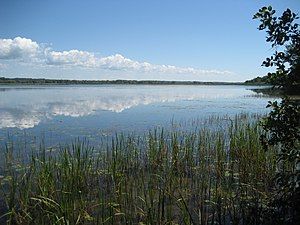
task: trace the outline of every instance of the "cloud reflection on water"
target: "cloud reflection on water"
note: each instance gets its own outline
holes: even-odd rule
[[[120,86],[108,85],[106,86],[71,86],[36,88],[29,87],[15,88],[7,88],[1,92],[0,109],[0,129],[7,128],[17,128],[21,129],[32,128],[36,126],[41,122],[51,120],[56,116],[77,117],[82,117],[92,115],[100,114],[101,111],[109,111],[115,113],[121,113],[125,110],[141,105],[157,104],[193,100],[228,99],[242,97],[249,92],[244,87],[236,88],[238,87],[220,86],[216,87],[212,86]]]

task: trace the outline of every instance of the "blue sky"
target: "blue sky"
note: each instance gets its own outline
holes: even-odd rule
[[[300,12],[300,0],[294,0],[261,1],[255,0],[210,0],[204,1],[180,0],[124,0],[88,1],[62,0],[42,1],[0,0],[0,76],[11,77],[35,77],[81,79],[142,79],[183,80],[226,81],[241,81],[265,74],[268,70],[260,66],[264,58],[272,54],[272,50],[265,40],[265,33],[257,30],[258,22],[251,19],[253,15],[261,6],[270,5],[279,12],[289,7],[296,12]]]

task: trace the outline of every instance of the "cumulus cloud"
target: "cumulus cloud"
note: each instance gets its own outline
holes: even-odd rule
[[[210,75],[208,74],[221,75],[232,74],[232,72],[215,70],[203,70],[190,67],[179,67],[171,65],[160,65],[136,61],[125,57],[120,54],[117,54],[105,57],[97,57],[91,52],[77,50],[75,49],[67,51],[55,51],[27,38],[17,37],[13,39],[0,39],[0,59],[10,60],[11,59],[27,60],[38,63],[55,66],[76,66],[92,68],[97,68],[109,70],[117,70],[129,72],[156,73],[154,74],[179,74],[202,75]]]
[[[202,70],[189,67],[178,67],[170,65],[161,65],[151,64],[147,62],[140,62],[129,59],[119,54],[115,55],[101,58],[98,61],[98,65],[104,68],[116,70],[125,70],[129,71],[133,70],[133,71],[157,73],[174,74],[191,74],[195,75],[212,74],[230,74],[232,73],[228,71],[208,70]]]
[[[51,51],[46,53],[46,59],[47,64],[52,65],[71,65],[88,67],[92,67],[96,66],[96,62],[97,60],[94,55],[95,54],[84,51],[75,50],[71,50],[69,51],[58,52],[56,51]]]
[[[39,44],[35,42],[30,39],[18,37],[17,37],[13,39],[0,39],[0,59],[15,59],[22,58],[26,57],[31,58],[36,56],[38,52],[39,48]]]
[[[88,67],[98,67],[104,69],[112,70],[133,71],[148,73],[176,74],[190,74],[194,75],[213,74],[232,74],[228,71],[208,70],[202,70],[189,67],[178,67],[170,65],[161,65],[151,64],[147,62],[141,62],[135,61],[125,57],[120,54],[116,54],[111,56],[105,57],[97,57],[92,53],[84,51],[71,50],[60,52],[52,51],[46,54],[47,56],[47,61],[46,61],[48,65],[68,65]]]

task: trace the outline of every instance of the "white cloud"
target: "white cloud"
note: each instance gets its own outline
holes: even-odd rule
[[[0,39],[0,59],[18,59],[22,61],[27,61],[35,63],[40,63],[55,66],[76,66],[92,68],[98,68],[108,70],[117,70],[129,72],[149,73],[156,74],[178,74],[201,75],[225,75],[232,74],[232,72],[215,70],[203,70],[190,67],[178,67],[170,65],[158,65],[145,62],[134,61],[119,54],[117,54],[105,57],[97,57],[91,52],[77,50],[75,49],[67,51],[55,51],[27,38],[17,37],[13,39]]]
[[[136,70],[140,69],[141,63],[128,59],[119,54],[118,54],[106,57],[104,57],[99,59],[99,65],[104,68],[111,69],[121,70],[122,69]]]
[[[18,37],[17,37],[13,39],[0,39],[0,59],[9,59],[28,58],[32,58],[36,56],[38,52],[39,48],[39,45],[35,42],[30,39]]]
[[[71,50],[69,51],[65,51],[61,52],[53,51],[47,52],[45,53],[47,61],[46,60],[47,64],[52,65],[73,65],[78,66],[91,67],[96,66],[96,59],[93,53],[91,53],[84,51],[75,50]]]
[[[175,74],[191,74],[195,75],[212,74],[230,74],[232,73],[228,71],[208,70],[202,70],[189,67],[178,67],[170,65],[161,65],[151,64],[147,62],[140,62],[129,59],[119,54],[116,54],[116,55],[105,57],[99,59],[98,64],[103,68],[111,69],[116,70],[126,70],[130,71],[130,70],[148,73],[152,73]]]

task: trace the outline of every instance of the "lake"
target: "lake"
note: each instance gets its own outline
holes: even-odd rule
[[[267,112],[266,105],[268,100],[274,99],[250,90],[258,87],[233,85],[64,85],[58,86],[2,85],[0,89],[0,140],[3,144],[8,140],[31,140],[38,141],[43,140],[51,144],[70,142],[78,138],[86,138],[92,142],[97,142],[98,138],[108,137],[117,133],[140,133],[156,127],[167,127],[176,124],[188,124],[187,120],[191,122],[187,127],[192,127],[192,121],[203,121],[210,117],[234,116],[239,113],[253,114],[262,114]]]

